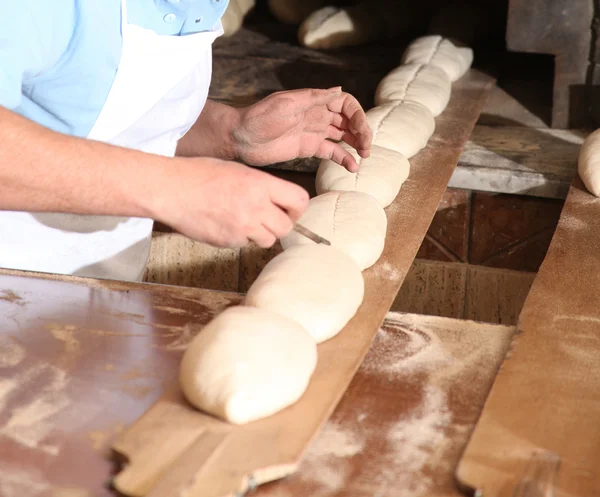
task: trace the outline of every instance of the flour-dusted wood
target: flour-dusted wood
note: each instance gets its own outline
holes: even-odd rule
[[[357,264],[362,271],[375,263],[383,251],[386,235],[387,219],[383,209],[376,199],[365,193],[350,191],[332,191],[312,198],[305,212],[299,221],[301,225],[327,239],[336,248],[350,256]],[[313,241],[293,230],[289,235],[280,240],[284,249],[299,245],[311,245]]]
[[[356,191],[366,193],[375,198],[383,207],[387,207],[396,197],[402,185],[409,175],[410,165],[407,158],[399,153],[376,145],[372,146],[370,156],[366,158],[361,158],[353,148],[343,143],[342,147],[354,156],[359,165],[359,172],[351,173],[344,167],[331,160],[322,160],[317,172],[316,183],[316,190],[319,195],[331,191]]]
[[[416,102],[404,100],[391,102],[374,107],[366,112],[368,122],[373,132],[373,144],[400,153],[409,159],[425,147],[435,128],[435,120],[430,110],[421,104]]]
[[[600,473],[597,468],[600,457],[600,432],[598,426],[600,415],[600,375],[597,370],[600,359],[600,309],[598,298],[600,291],[600,272],[598,268],[598,248],[600,244],[600,200],[586,191],[578,179],[572,185],[552,242],[520,315],[517,334],[492,388],[481,417],[457,470],[458,479],[465,485],[482,490],[483,494],[490,497],[512,496],[514,489],[535,449],[546,449],[560,456],[560,465],[555,496],[585,497],[600,494]]]
[[[449,77],[443,69],[430,65],[414,63],[399,66],[382,79],[376,90],[375,97],[375,104],[379,105],[396,101],[413,101],[421,104],[428,108],[435,117],[439,116],[444,110],[449,102],[452,84]]]
[[[472,64],[473,60],[473,50],[468,47],[459,47],[455,45],[449,40],[438,35],[430,35],[418,38],[411,43],[404,52],[402,59],[402,64],[426,64],[438,67],[446,72],[452,82],[456,81],[465,74]]]

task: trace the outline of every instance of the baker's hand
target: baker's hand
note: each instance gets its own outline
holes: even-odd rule
[[[236,149],[236,156],[247,164],[258,166],[271,164],[297,158],[314,157],[331,159],[353,172],[358,171],[358,164],[351,154],[334,141],[342,140],[355,149],[361,157],[369,157],[372,138],[372,132],[367,122],[364,111],[357,100],[337,87],[328,90],[310,89],[277,92],[249,107],[241,110],[239,123],[233,131],[233,138]]]
[[[280,238],[289,233],[308,205],[309,196],[305,190],[295,184],[238,163],[209,158],[175,159],[166,177],[162,177],[158,198],[154,202],[153,217],[169,225],[179,232],[193,239],[219,247],[242,247],[251,241],[264,248],[270,247]]]

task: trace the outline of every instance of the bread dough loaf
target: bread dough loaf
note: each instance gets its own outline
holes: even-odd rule
[[[357,191],[367,193],[376,199],[382,207],[386,207],[394,200],[402,185],[409,175],[410,165],[407,158],[399,153],[376,145],[372,146],[369,158],[361,158],[354,149],[345,144],[341,144],[343,148],[349,151],[355,158],[359,165],[358,173],[349,173],[346,168],[330,160],[322,160],[317,172],[316,183],[316,190],[319,195],[331,191]]]
[[[434,116],[440,115],[444,110],[449,102],[451,90],[451,81],[446,72],[438,67],[420,64],[408,64],[399,66],[380,81],[375,94],[375,104],[379,105],[395,101],[413,101],[421,104],[428,108]]]
[[[384,248],[387,225],[387,218],[385,212],[377,200],[365,193],[352,191],[344,192],[336,191],[317,196],[311,199],[308,206],[299,223],[330,241],[333,247],[340,250],[348,255],[354,260],[361,270],[368,268],[378,260]],[[314,244],[314,242],[293,230],[289,235],[280,240],[284,249],[288,249],[294,246]]]
[[[362,301],[364,290],[364,283],[361,270],[349,256],[334,247],[314,243],[310,245],[299,245],[291,248],[278,255],[267,264],[250,288],[243,303],[279,314],[297,322],[307,330],[319,344],[339,333],[356,312]]]
[[[377,21],[372,15],[372,9],[368,12],[364,12],[365,6],[360,5],[341,8],[330,6],[325,7],[314,12],[304,20],[299,29],[298,36],[299,42],[303,45],[315,49],[333,49],[363,44],[383,36],[383,32]]]
[[[367,120],[373,132],[373,144],[401,153],[409,159],[426,146],[428,141],[435,129],[435,120],[430,110],[417,102],[407,101],[395,101],[375,107],[366,112]]]
[[[431,35],[418,38],[411,43],[405,51],[402,60],[402,64],[428,64],[442,69],[449,76],[451,83],[462,77],[470,67],[473,61],[473,52],[471,48],[465,47],[457,47],[449,40],[437,35]]]
[[[581,178],[587,189],[595,196],[600,197],[600,129],[590,134],[585,140],[580,150],[578,161],[578,171]]]
[[[190,344],[183,357],[180,368],[180,385],[185,396],[191,404],[200,409],[235,424],[242,424],[268,416],[296,402],[304,393],[317,362],[316,344],[310,335],[296,322],[262,309],[239,306],[227,309],[205,326]]]

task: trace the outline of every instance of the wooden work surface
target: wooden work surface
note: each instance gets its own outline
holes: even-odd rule
[[[5,497],[108,497],[114,495],[107,487],[113,465],[107,451],[112,441],[158,397],[174,376],[180,355],[191,337],[187,323],[204,324],[216,313],[240,299],[234,294],[151,285],[120,284],[79,279],[61,280],[5,275],[0,276],[0,496]],[[334,414],[310,448],[297,474],[259,489],[256,497],[309,495],[322,497],[340,495],[373,496],[401,495],[458,496],[451,474],[482,406],[495,373],[507,348],[515,328],[448,319],[404,314],[389,314],[362,366]]]
[[[40,495],[50,486],[70,485],[91,490],[91,495],[109,495],[103,484],[109,475],[110,463],[102,454],[118,434],[113,446],[134,460],[116,479],[130,483],[135,493],[159,482],[152,495],[178,495],[169,474],[161,474],[161,461],[181,454],[170,452],[170,438],[163,435],[168,423],[140,433],[139,422],[119,436],[173,381],[181,352],[192,337],[217,312],[240,299],[238,295],[153,285],[132,285],[86,280],[58,281],[7,275],[0,280],[2,315],[3,374],[0,391],[3,407],[1,422],[0,465],[5,474],[3,491],[10,496]],[[306,447],[331,414],[365,356],[415,256],[458,159],[494,80],[476,71],[472,71],[454,86],[452,99],[444,114],[436,120],[437,128],[426,149],[411,160],[411,174],[396,201],[388,209],[388,238],[384,252],[377,265],[365,272],[366,290],[363,305],[344,331],[319,347],[320,363],[306,393],[298,403],[272,417],[237,429],[196,412],[183,402],[175,387],[149,410],[173,407],[186,421],[191,416],[214,429],[200,444],[192,445],[196,461],[208,461],[205,454],[213,442],[221,456],[211,460],[211,468],[228,472],[196,481],[215,483],[216,496],[243,489],[253,482],[246,477],[253,473],[255,482],[276,478],[295,470]],[[184,483],[199,467],[179,466],[184,475],[174,483]],[[136,456],[145,453],[148,458],[140,468],[135,465]],[[246,466],[248,454],[261,467]],[[156,472],[148,477],[149,460]],[[216,487],[224,482],[234,487]],[[200,442],[188,434],[189,442]],[[146,478],[138,487],[140,474]]]
[[[600,374],[598,366],[600,359],[600,271],[598,267],[598,256],[600,245],[600,200],[586,192],[580,181],[576,180],[571,188],[557,229],[547,255],[525,303],[518,325],[519,332],[495,382],[478,425],[458,470],[458,477],[465,485],[482,490],[485,497],[509,497],[534,449],[545,449],[558,454],[561,458],[556,496],[587,497],[600,494]]]
[[[27,497],[31,496],[74,497],[112,495],[104,487],[111,473],[113,464],[107,456],[107,445],[114,436],[134,421],[158,398],[175,377],[181,353],[191,338],[189,323],[204,324],[229,305],[239,303],[238,294],[153,285],[130,284],[74,278],[62,281],[49,277],[16,276],[4,270],[0,275],[0,497]],[[80,493],[67,493],[69,488],[87,490]]]

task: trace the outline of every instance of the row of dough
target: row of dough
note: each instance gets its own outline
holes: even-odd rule
[[[374,136],[370,158],[362,159],[352,150],[360,166],[359,172],[351,173],[331,160],[322,161],[316,178],[317,196],[313,198],[299,222],[330,241],[332,246],[317,245],[295,231],[280,241],[285,251],[269,262],[249,289],[242,306],[228,309],[209,323],[191,343],[182,360],[180,382],[186,398],[196,407],[233,423],[244,423],[268,416],[294,403],[303,395],[318,362],[316,345],[338,334],[355,314],[362,302],[364,293],[363,271],[378,260],[384,248],[388,220],[384,210],[395,198],[409,173],[409,159],[425,146],[435,128],[434,117],[443,112],[449,100],[452,81],[467,72],[473,54],[435,35],[415,40],[407,49],[401,65],[382,80],[376,94],[377,106],[367,112]]]

